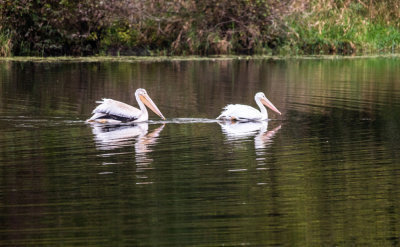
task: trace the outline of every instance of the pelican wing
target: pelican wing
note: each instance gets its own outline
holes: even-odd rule
[[[261,112],[258,110],[252,107],[247,105],[237,104],[230,104],[225,107],[223,112],[221,114],[217,119],[225,119],[241,121],[245,121],[258,120],[262,118]]]
[[[102,101],[98,101],[99,105],[94,109],[92,113],[96,115],[102,114],[107,115],[117,116],[118,117],[130,119],[137,119],[141,113],[142,112],[138,109],[122,102],[110,99],[102,99]]]

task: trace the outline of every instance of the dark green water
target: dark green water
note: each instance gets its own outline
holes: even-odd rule
[[[399,246],[400,240],[400,60],[395,58],[374,58],[374,59],[255,61],[220,61],[117,63],[58,63],[0,62],[0,246],[241,246]],[[163,121],[151,113],[149,123],[114,128],[88,125],[84,123],[100,98],[108,97],[135,105],[134,91],[140,87],[144,87],[168,120]],[[261,90],[281,112],[282,117],[270,112],[270,121],[263,124],[224,125],[213,120],[227,103],[241,103],[256,106],[252,97]]]

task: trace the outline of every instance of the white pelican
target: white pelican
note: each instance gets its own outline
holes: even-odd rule
[[[250,121],[262,121],[268,119],[268,114],[266,109],[264,105],[268,107],[272,110],[281,115],[281,113],[266,97],[263,92],[256,93],[254,98],[261,111],[259,111],[251,106],[239,104],[230,104],[224,107],[224,109],[221,114],[216,118],[219,120],[226,120],[243,122]]]
[[[97,103],[101,103],[92,112],[93,116],[86,121],[90,122],[106,123],[110,123],[117,124],[115,123],[133,122],[143,122],[148,120],[148,112],[145,105],[164,120],[165,118],[158,108],[154,103],[147,93],[145,89],[140,88],[135,91],[135,96],[140,108],[140,110],[134,107],[124,103],[111,99],[104,98],[102,101],[97,101]]]

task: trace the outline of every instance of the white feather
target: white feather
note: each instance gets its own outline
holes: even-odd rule
[[[106,116],[106,114],[100,113],[94,113],[92,117],[87,120],[89,122],[102,117]]]
[[[231,120],[244,121],[256,121],[262,119],[262,115],[260,111],[252,107],[247,105],[237,104],[228,104],[224,109],[220,116],[217,117],[217,119]]]
[[[102,101],[97,101],[97,103],[101,103],[91,112],[95,115],[91,117],[94,118],[97,113],[98,114],[106,114],[129,118],[137,118],[140,116],[141,112],[140,110],[134,107],[129,105],[122,102],[111,99],[104,98]]]

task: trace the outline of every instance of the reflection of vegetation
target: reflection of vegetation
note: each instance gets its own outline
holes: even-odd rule
[[[169,0],[156,1],[152,0],[114,0],[102,1],[90,0],[80,1],[64,0],[60,1],[46,0],[37,1],[31,0],[3,0],[0,6],[0,52],[0,56],[19,55],[80,55],[97,54],[178,55],[197,54],[201,55],[222,54],[323,54],[329,53],[350,54],[356,52],[393,52],[399,48],[400,38],[398,4],[397,0],[374,1],[316,0],[225,0],[221,1],[211,0],[196,1],[192,0],[173,1]]]
[[[15,96],[7,95],[20,101],[7,101],[4,94],[1,103],[16,109],[43,115],[73,115],[82,114],[87,117],[95,105],[95,101],[105,96],[135,105],[134,92],[139,87],[145,87],[167,117],[199,117],[214,118],[220,113],[222,106],[232,102],[254,105],[253,98],[255,91],[265,91],[272,102],[277,102],[281,109],[293,109],[304,112],[326,112],[330,109],[345,109],[359,111],[361,118],[376,118],[376,114],[393,108],[383,108],[381,102],[390,102],[394,106],[395,98],[385,93],[399,90],[399,84],[394,80],[397,76],[395,71],[399,70],[398,58],[372,58],[368,59],[345,59],[309,60],[305,59],[269,61],[265,60],[169,61],[153,63],[128,62],[124,63],[107,62],[99,63],[42,63],[8,62],[0,63],[2,87],[7,91],[15,92]],[[283,80],[293,86],[286,87],[284,83],[271,84],[267,82]],[[292,97],[297,104],[290,104]]]

